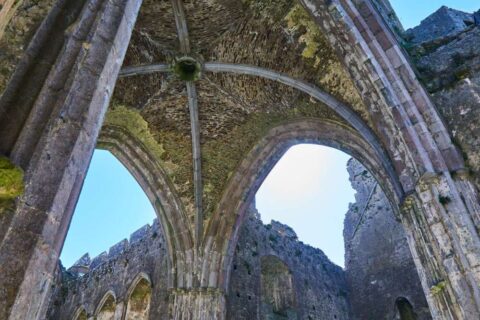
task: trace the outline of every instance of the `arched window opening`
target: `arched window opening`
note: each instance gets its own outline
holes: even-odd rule
[[[74,267],[70,270],[80,274],[88,273],[90,260],[102,253],[123,239],[127,238],[136,231],[147,224],[151,224],[156,215],[153,207],[147,196],[130,172],[115,156],[108,151],[100,150],[95,150],[67,235],[60,259],[66,268]],[[87,251],[89,256],[84,255]]]
[[[87,320],[87,314],[84,308],[83,307],[79,309],[78,309],[76,313],[74,315],[73,320]]]
[[[344,266],[344,246],[343,229],[345,215],[349,208],[349,203],[355,202],[354,191],[350,182],[347,164],[351,157],[342,151],[333,148],[315,144],[297,144],[288,149],[271,171],[256,194],[256,205],[263,223],[268,224],[273,220],[287,225],[293,229],[301,241],[320,249],[335,263],[340,266]]]
[[[398,314],[397,320],[415,320],[418,318],[417,317],[412,306],[409,301],[405,298],[401,297],[396,300],[396,307]]]
[[[266,256],[261,258],[261,311],[263,319],[272,320],[297,319],[295,307],[295,295],[292,275],[287,265],[277,257],[273,256]]]
[[[145,279],[146,278],[142,278],[135,286],[129,297],[126,314],[126,320],[147,320],[149,315],[152,291],[150,282]]]
[[[97,315],[95,319],[96,320],[114,320],[115,316],[115,312],[116,304],[115,299],[113,295],[109,293],[102,300],[99,306]]]

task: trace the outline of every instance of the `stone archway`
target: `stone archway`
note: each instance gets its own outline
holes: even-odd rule
[[[333,112],[336,120],[332,133],[344,130],[351,134],[317,141],[351,148],[351,155],[357,150],[359,160],[377,174],[406,228],[411,249],[434,317],[445,319],[473,319],[480,315],[480,239],[477,231],[480,226],[480,203],[460,154],[453,144],[447,130],[426,93],[417,80],[403,52],[369,0],[337,0],[331,1],[301,0],[310,17],[309,25],[324,33],[327,44],[336,51],[336,57],[331,57],[349,76],[346,80],[353,82],[352,90],[360,97],[357,104],[345,104],[317,87],[328,86],[311,76],[318,70],[281,68],[273,73],[258,65],[239,69],[253,78],[272,82],[295,78],[295,74],[315,83],[309,85],[301,79],[287,85],[312,97]],[[7,293],[0,292],[0,315],[10,319],[42,317],[48,292],[58,256],[73,212],[140,6],[142,0],[89,0],[82,1],[60,0],[42,24],[0,101],[0,133],[0,151],[26,171],[26,190],[17,202],[16,209],[0,246],[0,259],[6,262],[0,266],[0,286],[10,288]],[[211,217],[205,218],[203,208],[203,179],[198,98],[194,75],[184,78],[189,110],[189,128],[191,136],[191,175],[185,183],[193,185],[193,223],[173,231],[173,238],[183,238],[174,249],[177,280],[173,291],[174,317],[185,319],[199,317],[224,318],[224,290],[228,283],[229,263],[244,205],[268,168],[262,159],[274,159],[274,148],[256,147],[249,153],[250,144],[242,151],[249,154],[229,178],[228,174],[223,177],[228,182],[226,190],[216,190],[223,195]],[[182,1],[174,0],[172,22],[178,27],[174,38],[180,40],[178,54],[187,55],[192,53]],[[289,53],[284,40],[277,48],[269,47],[267,56],[274,51],[281,59]],[[239,1],[221,0],[236,10]],[[291,49],[290,61],[297,62],[299,57]],[[314,120],[324,121],[321,115],[309,113]],[[203,71],[213,71],[214,65],[206,63]],[[227,41],[222,53],[234,45]],[[299,134],[291,139],[309,139]],[[241,57],[242,53],[234,52],[233,58]],[[259,32],[247,30],[249,36]]]
[[[296,300],[292,274],[291,273],[287,265],[281,260],[274,256],[265,256],[261,258],[261,313],[263,318],[268,319],[289,319],[296,320],[297,318],[295,307]]]
[[[114,295],[113,292],[109,291],[102,298],[98,304],[97,308],[96,308],[94,320],[114,320],[115,318],[116,304],[116,300]]]
[[[128,299],[126,312],[125,316],[125,320],[148,320],[149,313],[152,293],[151,284],[149,279],[146,275],[142,274],[137,276],[133,282],[128,293]]]
[[[402,297],[401,297],[396,300],[395,304],[396,310],[397,308],[398,319],[401,320],[416,320],[417,318],[413,308],[410,302],[406,298]]]
[[[145,140],[129,128],[126,122],[134,120],[127,117],[120,120],[109,122],[108,115],[98,139],[97,147],[111,152],[131,173],[145,192],[157,214],[168,245],[168,253],[170,266],[169,281],[169,286],[182,286],[186,280],[185,275],[191,270],[191,266],[187,265],[184,258],[192,249],[193,243],[182,203],[178,198],[172,184],[158,159],[152,150],[156,146],[146,145]],[[181,277],[177,278],[180,272]]]

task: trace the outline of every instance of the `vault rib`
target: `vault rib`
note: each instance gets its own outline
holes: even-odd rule
[[[186,20],[185,11],[183,5],[182,0],[172,0],[173,12],[175,17],[175,21],[180,45],[180,51],[184,54],[190,54],[190,43],[187,24]]]
[[[350,124],[354,128],[358,131],[363,138],[374,148],[378,156],[386,166],[387,173],[393,178],[396,193],[400,198],[403,194],[403,189],[398,179],[395,179],[395,171],[390,161],[389,157],[384,150],[381,144],[371,130],[356,113],[345,104],[341,102],[331,95],[315,86],[302,80],[292,78],[289,76],[275,71],[250,65],[230,63],[212,62],[208,62],[203,65],[203,71],[217,73],[229,73],[247,75],[260,77],[284,84],[305,93],[323,103],[334,111]],[[158,65],[131,67],[122,70],[122,75],[127,76],[127,72],[132,75],[137,74],[144,74],[152,72],[161,72],[163,69],[162,64]]]
[[[193,166],[194,190],[196,215],[195,216],[195,232],[197,244],[198,245],[203,234],[203,205],[202,201],[203,195],[203,187],[201,169],[201,157],[200,134],[200,129],[198,113],[198,100],[196,87],[192,81],[187,81],[187,89],[188,101],[191,125],[192,144]]]
[[[200,133],[200,126],[198,114],[198,100],[196,87],[193,81],[186,81],[189,111],[190,115],[192,146],[193,170],[194,197],[195,207],[195,247],[199,248],[203,233],[203,186],[202,179],[201,156]],[[182,0],[172,0],[172,3],[180,46],[181,51],[185,56],[189,54],[191,49],[185,12]]]

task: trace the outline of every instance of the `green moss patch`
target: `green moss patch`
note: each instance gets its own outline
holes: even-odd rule
[[[430,288],[430,291],[432,295],[437,295],[441,293],[445,288],[446,286],[446,282],[444,281],[440,281],[435,285]]]
[[[157,159],[160,159],[164,153],[163,147],[157,143],[150,131],[147,123],[138,111],[126,107],[121,105],[116,106],[111,108],[106,115],[104,125],[109,125],[118,126],[126,129],[142,142],[149,151],[155,155]]]
[[[186,81],[195,81],[201,78],[201,64],[194,59],[190,57],[182,57],[176,60],[172,66],[173,73],[177,75],[179,79]]]
[[[12,199],[22,194],[24,190],[24,184],[23,180],[24,174],[22,169],[15,166],[7,157],[0,156],[0,199],[3,200],[8,199]]]

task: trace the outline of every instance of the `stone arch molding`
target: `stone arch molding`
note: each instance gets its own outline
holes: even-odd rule
[[[132,132],[127,127],[105,124],[98,138],[97,147],[111,152],[129,171],[133,175],[148,197],[159,219],[168,248],[168,260],[170,265],[169,286],[184,286],[184,278],[177,278],[178,273],[185,275],[191,270],[191,266],[185,265],[185,258],[191,254],[193,243],[183,205],[176,195],[175,189],[158,160]]]
[[[87,320],[87,314],[86,310],[84,306],[79,306],[73,315],[72,320]]]
[[[204,252],[207,260],[215,263],[207,264],[202,273],[208,275],[201,280],[218,281],[216,282],[205,282],[201,285],[210,286],[218,286],[227,291],[229,284],[231,265],[240,229],[246,212],[256,193],[266,177],[283,155],[291,146],[301,143],[310,143],[319,144],[335,148],[345,152],[358,159],[377,179],[392,203],[396,212],[400,216],[400,208],[399,203],[404,195],[396,192],[396,177],[389,174],[389,164],[384,162],[372,146],[366,142],[355,130],[348,126],[334,121],[322,119],[302,119],[285,123],[270,130],[252,149],[239,166],[225,190],[222,198],[208,227],[204,241],[205,245]]]
[[[94,313],[94,318],[97,320],[113,320],[115,315],[117,301],[116,296],[113,290],[108,290],[103,296],[98,303]],[[105,310],[106,304],[113,302],[113,310]]]
[[[0,316],[9,319],[41,319],[48,291],[39,289],[50,287],[56,264],[100,129],[142,0],[60,0],[40,27],[0,101],[0,123],[10,124],[0,128],[0,151],[26,170],[25,193],[17,202],[16,211],[0,246],[0,287],[9,287],[15,295],[0,293]],[[411,249],[434,319],[478,319],[480,312],[480,219],[479,198],[466,172],[461,156],[453,144],[446,128],[424,90],[417,80],[401,48],[369,0],[300,0],[323,31],[360,92],[373,120],[372,141],[359,128],[364,126],[353,113],[339,114],[356,130],[348,136],[356,139],[351,146],[343,139],[338,145],[351,148],[351,155],[362,145],[358,158],[383,182],[406,229]],[[252,171],[245,178],[240,170],[234,175],[240,184],[231,181],[215,214],[203,234],[197,225],[195,239],[203,239],[201,247],[192,248],[192,235],[178,202],[166,195],[164,199],[156,198],[166,213],[160,213],[171,251],[174,319],[194,319],[202,313],[204,319],[225,319],[225,287],[228,283],[228,268],[232,253],[231,244],[235,241],[241,221],[243,204],[267,170],[262,161],[250,162],[246,159],[239,169]],[[151,193],[172,190],[155,184],[145,177],[144,184],[152,182]],[[64,41],[54,53],[44,49],[52,41]],[[70,10],[70,23],[60,23],[63,10]],[[37,64],[45,69],[32,80],[31,73]],[[269,154],[273,149],[258,148],[259,155]],[[149,174],[138,165],[137,176]],[[141,158],[131,157],[131,168]],[[191,82],[188,86],[192,98],[195,91]],[[183,30],[181,40],[185,42],[187,33]],[[131,144],[132,152],[142,150]],[[385,163],[378,154],[387,154]],[[330,107],[336,102],[332,100],[325,102]],[[37,91],[39,96],[32,96],[30,91]],[[61,92],[55,88],[64,83]],[[332,137],[322,142],[337,141]],[[398,180],[403,188],[395,187]],[[386,171],[387,165],[395,169]]]

